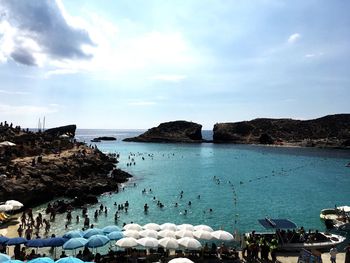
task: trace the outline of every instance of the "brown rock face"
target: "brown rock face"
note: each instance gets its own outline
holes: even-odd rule
[[[184,121],[175,121],[163,123],[158,126],[150,129],[146,132],[136,137],[123,139],[125,141],[142,142],[162,142],[173,143],[171,142],[180,143],[199,143],[203,141],[201,131],[202,126],[196,123]]]
[[[350,138],[350,114],[339,114],[335,115],[330,115],[317,119],[304,121],[289,119],[267,119],[263,118],[250,121],[231,123],[221,123],[215,124],[213,138],[214,142],[221,143],[263,144],[279,144],[290,143],[302,146],[336,147],[345,148]]]

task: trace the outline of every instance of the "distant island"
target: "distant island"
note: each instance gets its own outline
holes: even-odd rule
[[[317,119],[309,120],[279,119],[260,118],[249,121],[230,123],[218,123],[214,125],[213,134],[213,141],[217,143],[257,144],[283,145],[311,147],[350,148],[350,114],[337,114],[335,115],[328,115]]]
[[[203,142],[201,130],[202,129],[202,125],[192,122],[184,121],[178,120],[180,121],[174,121],[170,122],[162,123],[157,127],[152,128],[140,135],[136,137],[128,138],[124,139],[124,141],[135,142],[151,142],[182,143],[199,143]]]
[[[283,146],[317,147],[332,148],[339,148],[350,149],[350,114],[338,114],[334,115],[329,115],[316,119],[308,120],[259,118],[249,121],[226,123],[218,123],[214,125],[213,132],[213,141],[207,141],[202,139],[202,125],[196,123],[184,121],[174,121],[162,123],[157,127],[152,128],[137,137],[123,139],[124,141],[135,142],[190,143],[200,143],[204,142],[223,143],[246,144],[255,144]]]

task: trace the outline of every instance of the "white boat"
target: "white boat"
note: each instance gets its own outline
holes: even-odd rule
[[[296,224],[291,221],[287,219],[274,219],[267,218],[258,220],[261,225],[267,229],[271,229],[275,230],[274,232],[264,233],[254,233],[256,239],[257,238],[264,237],[266,241],[271,241],[275,237],[277,238],[278,242],[277,250],[282,251],[301,251],[301,249],[305,249],[310,250],[314,249],[323,251],[328,250],[333,246],[342,243],[345,239],[345,237],[339,235],[317,231],[313,232],[305,232],[303,228],[297,229]],[[246,237],[251,234],[247,232]]]
[[[325,209],[321,210],[320,217],[324,221],[327,228],[330,229],[334,228],[338,230],[345,231],[350,231],[350,206],[337,206],[339,207]]]

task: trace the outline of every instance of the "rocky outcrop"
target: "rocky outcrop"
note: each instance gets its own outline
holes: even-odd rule
[[[92,148],[82,143],[78,143],[61,136],[62,134],[67,134],[67,130],[59,129],[53,132],[48,136],[46,132],[40,133],[25,132],[23,131],[13,134],[6,129],[6,134],[12,135],[11,140],[16,142],[16,146],[4,148],[0,148],[2,154],[0,160],[0,202],[12,199],[18,200],[28,206],[42,203],[51,200],[52,198],[64,196],[73,198],[78,197],[79,203],[92,199],[86,197],[87,194],[96,196],[105,192],[114,191],[118,191],[118,184],[127,180],[132,175],[115,168],[116,158],[108,156],[99,151],[96,147]]]
[[[196,123],[184,121],[174,121],[172,122],[161,123],[158,127],[152,128],[137,137],[129,138],[124,139],[124,141],[139,142],[155,142],[178,143],[198,143],[203,142],[201,130],[202,126]]]
[[[45,130],[44,134],[45,133],[54,136],[58,137],[59,136],[65,135],[73,138],[75,136],[76,126],[77,125],[65,125],[67,126],[62,126]]]
[[[350,139],[350,114],[339,114],[335,115],[330,115],[317,119],[311,120],[275,119],[269,119],[263,118],[247,121],[232,123],[219,123],[214,125],[213,141],[217,143],[232,143],[255,144],[275,144],[279,145],[288,144],[303,146],[332,147],[338,147],[343,148],[348,147],[348,143]]]
[[[114,137],[107,136],[103,136],[101,137],[97,137],[91,140],[91,142],[95,142],[106,141],[113,141],[118,140]]]

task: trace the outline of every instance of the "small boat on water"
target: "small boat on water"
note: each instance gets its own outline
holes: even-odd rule
[[[258,239],[263,238],[270,243],[273,238],[278,240],[277,251],[300,251],[303,249],[312,250],[314,249],[322,251],[329,250],[333,245],[337,245],[341,243],[345,240],[345,237],[329,233],[316,231],[312,232],[310,231],[306,232],[303,227],[298,229],[295,223],[287,219],[275,219],[266,218],[258,220],[258,221],[265,229],[274,230],[273,232],[262,232],[246,233],[244,237],[249,238],[252,234],[254,237],[252,238]]]
[[[338,230],[346,231],[350,231],[350,206],[337,206],[333,208],[329,208],[321,210],[320,217],[324,221],[327,228],[328,229],[332,229],[334,228]]]

